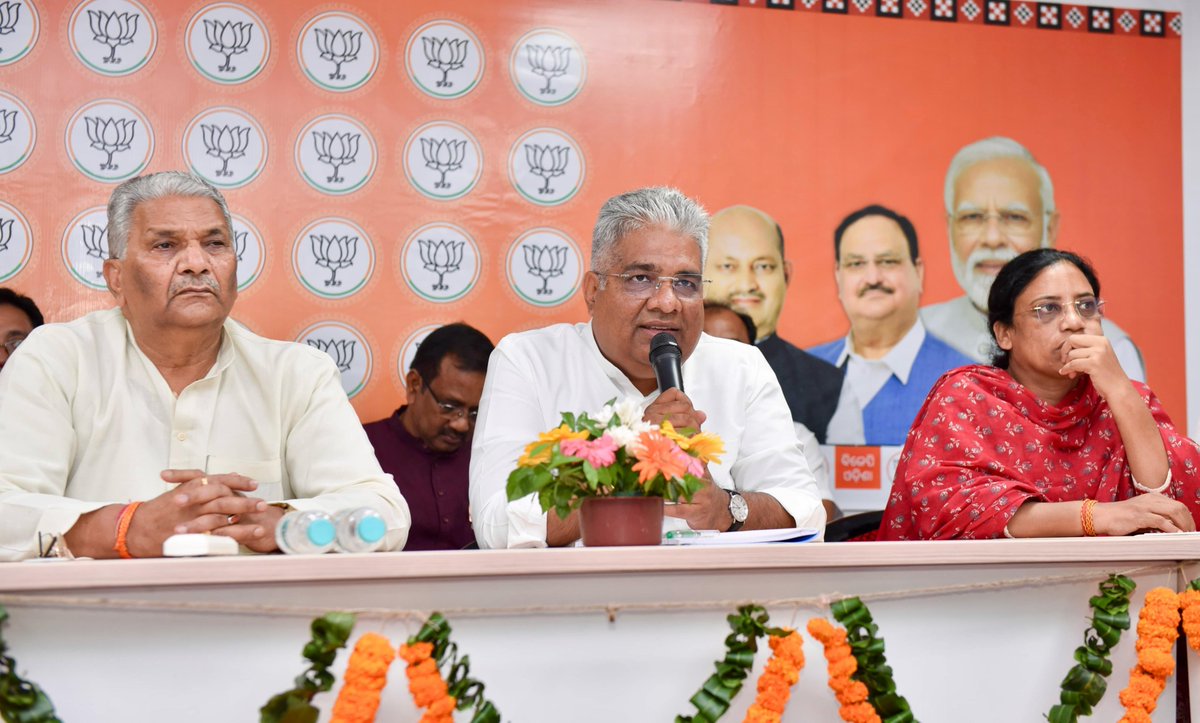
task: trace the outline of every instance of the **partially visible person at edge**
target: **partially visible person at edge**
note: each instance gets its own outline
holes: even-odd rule
[[[944,198],[953,271],[965,295],[921,308],[921,317],[928,331],[978,363],[987,363],[994,352],[986,305],[991,284],[1002,265],[1024,251],[1055,246],[1060,224],[1051,175],[1022,144],[1007,137],[991,137],[966,145],[953,156],[944,181]],[[1132,380],[1145,381],[1146,374],[1140,351],[1128,334],[1106,317],[1100,322],[1119,362]]]
[[[842,374],[839,369],[781,338],[777,329],[793,267],[785,258],[783,233],[778,223],[766,213],[750,206],[736,205],[720,210],[712,216],[704,278],[709,281],[705,290],[705,299],[722,303],[753,318],[756,329],[756,344],[777,377],[794,420],[813,432],[822,444],[826,443],[827,428],[837,406],[842,384]]]
[[[1118,536],[1150,531],[1195,531],[1194,517],[1200,512],[1200,446],[1177,431],[1150,389],[1126,376],[1101,328],[1103,303],[1098,280],[1090,264],[1073,253],[1049,248],[1025,252],[1006,264],[992,285],[988,302],[990,327],[999,350],[991,366],[976,365],[953,370],[939,379],[918,416],[903,450],[880,531],[880,539],[895,540],[1103,535]]]
[[[581,538],[577,511],[564,520],[542,511],[535,494],[508,502],[505,483],[527,444],[559,424],[562,411],[597,411],[614,398],[637,400],[645,421],[656,425],[668,418],[680,428],[702,429],[720,436],[726,449],[720,463],[707,464],[702,487],[688,503],[668,505],[663,529],[773,529],[797,526],[824,530],[825,515],[816,486],[790,422],[790,414],[779,383],[760,352],[745,345],[703,334],[703,273],[709,217],[699,204],[674,189],[659,187],[636,190],[610,198],[602,205],[593,232],[591,267],[582,284],[590,319],[588,323],[556,325],[504,337],[490,358],[473,445],[470,474],[472,519],[479,545],[484,548],[564,546]],[[649,355],[651,338],[664,331],[674,334],[681,349],[683,390],[674,387],[659,394]]]
[[[747,315],[719,302],[704,301],[704,330],[707,335],[753,344],[756,337],[756,329],[753,320]],[[794,427],[810,469],[812,472],[827,515],[827,522],[837,519],[841,514],[839,509],[833,500],[829,476],[829,469],[816,436],[800,422],[793,422]]]
[[[274,551],[276,525],[288,509],[337,511],[366,506],[382,514],[387,526],[385,549],[402,549],[410,526],[408,509],[394,482],[381,469],[341,385],[339,371],[329,356],[309,346],[260,338],[228,317],[237,297],[236,263],[230,214],[222,194],[201,178],[185,172],[163,172],[131,179],[114,188],[108,207],[110,254],[102,269],[117,308],[92,313],[68,323],[46,325],[31,333],[0,377],[0,560],[18,560],[40,554],[47,538],[65,542],[70,554],[98,558],[162,556],[164,540],[177,533],[209,533],[226,536],[255,552]]]
[[[0,370],[2,370],[9,358],[34,329],[44,324],[44,317],[34,301],[30,298],[7,288],[0,287]]]
[[[406,404],[385,419],[363,425],[384,471],[392,475],[411,510],[413,522],[405,550],[461,549],[475,542],[469,515],[469,470],[472,436],[493,343],[483,333],[464,323],[453,323],[434,330],[419,345],[406,378]]]

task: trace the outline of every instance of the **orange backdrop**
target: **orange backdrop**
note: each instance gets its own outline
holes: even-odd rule
[[[243,292],[234,315],[259,333],[294,340],[306,330],[333,321],[349,325],[371,349],[370,376],[356,387],[352,402],[365,420],[385,416],[404,397],[398,368],[405,341],[422,327],[464,319],[493,337],[558,321],[577,321],[587,316],[578,293],[556,306],[543,306],[531,286],[514,288],[505,272],[514,240],[524,237],[570,248],[569,238],[583,256],[553,280],[559,295],[577,278],[597,207],[612,194],[642,185],[670,183],[714,209],[746,202],[774,214],[784,229],[795,271],[779,329],[800,346],[844,335],[846,324],[834,292],[832,230],[843,215],[871,201],[899,209],[915,221],[928,267],[923,305],[962,294],[950,270],[941,187],[950,157],[964,144],[991,135],[1007,135],[1025,144],[1050,169],[1062,218],[1058,245],[1089,255],[1098,264],[1111,317],[1134,337],[1146,359],[1149,381],[1178,423],[1184,422],[1180,44],[1168,29],[1164,38],[648,1],[524,0],[502,4],[460,0],[363,0],[335,5],[306,0],[240,2],[240,8],[258,16],[271,43],[265,66],[246,83],[213,83],[193,63],[186,48],[200,13],[228,4],[160,1],[138,5],[157,30],[152,56],[126,75],[105,75],[97,52],[111,50],[82,34],[71,19],[89,11],[132,12],[124,0],[96,0],[68,5],[24,2],[38,14],[38,38],[20,59],[5,61],[0,41],[0,89],[23,103],[36,124],[36,141],[28,158],[0,176],[0,198],[29,221],[30,257],[3,283],[33,295],[56,322],[111,304],[107,292],[86,288],[64,263],[63,238],[80,212],[104,204],[112,187],[79,171],[69,152],[69,126],[77,110],[100,98],[133,105],[155,130],[149,171],[185,167],[184,134],[202,112],[228,106],[250,117],[265,135],[266,162],[244,186],[226,191],[231,208],[256,227],[265,240],[260,274]],[[322,193],[303,179],[295,159],[321,115],[347,116],[372,136],[377,151],[374,173],[352,193]],[[347,90],[321,88],[305,71],[300,56],[320,13],[351,13],[375,34],[375,72],[359,86]],[[451,224],[468,233],[479,251],[470,291],[445,303],[415,293],[402,271],[415,230]],[[479,81],[460,97],[436,98],[418,86],[405,66],[417,30],[447,20],[472,33],[484,60]],[[473,188],[454,200],[433,200],[406,178],[405,158],[417,148],[413,132],[429,124],[464,128],[479,143]],[[573,98],[553,107],[531,101],[512,79],[513,49],[538,28],[566,34],[586,58],[586,78]],[[307,286],[293,270],[293,255],[309,253],[312,222],[338,217],[369,237],[374,253],[370,278],[354,287]],[[520,192],[509,175],[510,152],[536,128],[553,133],[530,142],[573,143],[584,180],[558,205],[545,205],[530,185]],[[234,63],[252,62],[253,50],[233,56]],[[346,294],[328,299],[309,288]],[[355,263],[366,263],[365,239]]]

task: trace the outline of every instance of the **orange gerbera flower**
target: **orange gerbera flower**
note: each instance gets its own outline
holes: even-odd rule
[[[639,473],[639,483],[645,484],[661,473],[665,479],[681,478],[686,472],[689,458],[674,441],[655,431],[647,431],[638,436],[643,449],[636,455],[639,461],[631,468]]]

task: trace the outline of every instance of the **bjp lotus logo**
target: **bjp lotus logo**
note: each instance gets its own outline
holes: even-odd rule
[[[451,71],[462,69],[467,55],[469,42],[465,39],[458,39],[430,37],[421,37],[427,64],[442,73],[442,78],[436,82],[436,87],[451,88],[454,84],[448,77]]]
[[[475,88],[483,75],[485,62],[482,45],[472,31],[460,23],[444,20],[436,20],[423,25],[410,35],[405,47],[405,63],[408,76],[420,90],[433,97],[444,99],[461,97]]]
[[[586,59],[580,46],[566,33],[550,28],[540,28],[527,33],[516,42],[511,53],[509,67],[513,82],[524,97],[536,104],[546,106],[562,105],[575,97],[581,89],[586,79]]]
[[[539,307],[555,306],[563,303],[572,297],[579,286],[582,274],[582,267],[578,245],[566,234],[554,228],[534,228],[520,235],[509,248],[506,266],[508,281],[513,290],[525,301]]]
[[[31,257],[32,247],[30,242],[32,237],[30,224],[15,207],[0,201],[0,283],[4,282],[18,273],[25,267]]]
[[[341,167],[354,163],[359,152],[361,133],[334,133],[318,131],[313,133],[313,139],[319,160],[333,168],[332,175],[326,176],[326,181],[332,183],[343,183],[346,179],[338,174]]]
[[[436,283],[431,287],[435,291],[441,291],[449,288],[444,282],[445,275],[459,270],[463,259],[463,249],[465,244],[461,241],[441,240],[437,241],[418,239],[421,260],[424,268],[437,274],[438,278]]]
[[[552,193],[549,179],[563,175],[568,164],[570,148],[566,146],[535,145],[525,144],[526,159],[531,173],[544,178],[545,182],[543,186],[536,191],[540,194],[547,194]]]
[[[563,275],[567,259],[567,246],[541,246],[529,244],[522,246],[526,268],[529,274],[541,278],[543,282],[541,287],[535,291],[540,295],[548,295],[554,293],[549,287],[550,279]]]
[[[586,171],[583,157],[577,142],[563,131],[552,128],[537,128],[522,135],[514,145],[509,156],[509,174],[515,188],[524,198],[538,205],[547,206],[560,204],[572,198],[582,186]]]
[[[94,41],[110,47],[110,54],[102,59],[102,63],[111,64],[121,63],[122,59],[117,57],[117,48],[132,44],[137,33],[139,17],[138,13],[95,10],[86,11]]]
[[[342,282],[336,279],[337,271],[353,266],[359,240],[357,236],[331,236],[310,234],[313,255],[316,260],[316,264],[329,270],[331,276],[324,282],[325,286],[341,286]]]
[[[350,372],[354,359],[357,342],[353,340],[313,339],[306,339],[307,344],[328,354],[334,361],[340,372]]]
[[[16,0],[0,0],[0,66],[13,63],[24,57],[36,44],[40,30],[40,21],[36,7]],[[3,276],[3,269],[0,269],[0,276]]]
[[[451,184],[445,180],[448,172],[461,170],[466,150],[466,141],[462,140],[458,141],[443,139],[420,138],[420,140],[425,166],[440,173],[440,179],[433,184],[434,188],[449,188]]]
[[[243,291],[252,285],[261,275],[265,267],[265,257],[262,236],[258,229],[249,219],[232,213],[231,218],[234,237],[233,243],[237,261],[237,287],[239,291]]]
[[[16,129],[17,125],[17,110],[6,110],[0,109],[0,144],[11,142],[13,133]]]
[[[379,44],[370,26],[359,17],[345,11],[331,11],[318,14],[307,22],[302,29],[297,50],[301,67],[309,79],[323,89],[336,92],[350,91],[363,85],[373,76],[379,64],[380,54]]]
[[[246,127],[230,125],[218,125],[201,124],[202,137],[207,155],[212,156],[222,161],[222,166],[214,173],[218,177],[229,177],[235,174],[227,168],[230,160],[244,157],[250,140],[250,127]]]
[[[81,228],[83,245],[86,256],[96,259],[102,264],[109,256],[109,249],[107,241],[107,225],[102,226],[95,224],[81,224]],[[95,271],[96,278],[102,277],[102,271]]]
[[[114,154],[130,150],[135,137],[137,122],[133,119],[125,119],[110,117],[91,117],[85,116],[87,135],[91,147],[106,153],[106,160],[98,166],[100,170],[114,170],[119,168],[118,164],[114,162]]]
[[[154,18],[139,0],[80,0],[72,13],[67,30],[67,39],[76,58],[90,70],[106,76],[123,76],[135,72],[147,64],[157,48],[157,28]]]
[[[0,252],[7,251],[12,238],[13,225],[16,219],[0,219]]]
[[[250,44],[254,27],[252,23],[229,20],[203,19],[205,35],[209,49],[224,56],[224,63],[217,68],[218,72],[231,73],[238,69],[232,63],[233,56],[246,53]]]
[[[568,46],[556,46],[527,44],[525,48],[529,65],[532,72],[545,78],[545,86],[539,89],[539,94],[546,95],[554,95],[557,91],[552,86],[552,82],[555,78],[565,75],[569,68],[572,48]]]
[[[234,236],[234,247],[236,258],[239,264],[243,262],[243,257],[245,253],[247,246],[248,231],[235,231]]]
[[[11,35],[15,33],[16,26],[20,18],[21,3],[6,0],[0,3],[0,36]],[[0,53],[4,49],[0,46]]]

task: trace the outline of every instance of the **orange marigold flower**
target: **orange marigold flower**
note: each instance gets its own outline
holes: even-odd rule
[[[399,656],[408,663],[414,663],[431,657],[433,651],[433,647],[432,643],[424,642],[420,642],[409,645],[407,644],[402,645],[399,650]]]
[[[863,682],[850,680],[837,695],[837,700],[845,706],[866,702],[869,697],[869,691]]]
[[[1155,588],[1147,593],[1137,626],[1138,638],[1135,645],[1138,663],[1130,672],[1130,683],[1119,695],[1119,699],[1127,712],[1121,720],[1128,723],[1138,723],[1151,720],[1149,714],[1154,711],[1167,679],[1175,671],[1174,645],[1177,638],[1180,618],[1179,606],[1188,599],[1167,588]]]
[[[754,703],[747,712],[744,723],[751,723],[755,721],[779,721],[786,708],[792,686],[799,680],[799,670],[803,665],[804,661],[802,649],[803,641],[795,630],[784,629],[785,634],[781,636],[771,636],[768,641],[773,652],[757,682],[758,694]]]
[[[882,723],[881,719],[872,706],[869,703],[863,702],[852,705],[840,707],[839,713],[846,723]]]
[[[661,474],[666,479],[681,478],[686,472],[689,458],[673,441],[654,431],[640,433],[639,440],[643,449],[636,455],[639,461],[631,468],[639,473],[639,483],[644,484]]]
[[[386,684],[387,671],[395,656],[390,641],[376,633],[367,633],[359,638],[349,660],[343,683],[332,712],[331,723],[373,723],[380,701],[380,692]]]
[[[781,715],[777,712],[764,709],[757,704],[755,704],[750,707],[744,720],[744,723],[780,723],[781,719]]]
[[[1180,606],[1182,610],[1183,630],[1187,637],[1188,646],[1200,653],[1200,591],[1190,589],[1179,594]]]
[[[432,715],[441,716],[450,716],[455,708],[458,699],[448,695],[446,695],[433,703],[428,709],[427,713]]]

